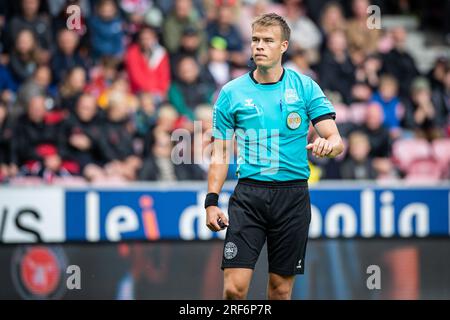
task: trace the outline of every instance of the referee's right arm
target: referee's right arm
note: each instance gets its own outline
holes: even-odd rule
[[[211,161],[208,174],[208,195],[217,195],[217,199],[220,193],[227,176],[229,162],[230,144],[233,140],[228,140],[214,139],[212,153]],[[206,216],[206,223],[209,229],[213,231],[219,231],[223,229],[219,225],[219,220],[223,222],[227,227],[228,223],[228,220],[224,214],[217,205],[210,205],[206,207],[207,218]]]

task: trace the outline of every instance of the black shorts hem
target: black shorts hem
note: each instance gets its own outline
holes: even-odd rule
[[[259,180],[248,178],[242,178],[238,179],[238,184],[250,186],[254,187],[273,188],[284,188],[297,187],[308,188],[308,180],[306,179],[300,179],[284,181],[267,181]]]
[[[269,273],[274,273],[278,275],[285,276],[292,276],[300,274],[304,274],[304,271],[302,270],[294,271],[290,270],[290,271],[279,269],[273,268],[269,268]]]
[[[250,264],[234,264],[226,265],[222,264],[221,267],[222,271],[223,270],[227,268],[241,268],[250,269],[254,270],[255,266]]]

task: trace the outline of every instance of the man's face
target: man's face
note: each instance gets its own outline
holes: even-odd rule
[[[143,50],[148,50],[152,49],[155,44],[157,43],[157,40],[156,36],[153,31],[149,30],[145,30],[140,34],[139,41],[140,45]]]
[[[200,45],[200,39],[198,35],[194,34],[191,34],[187,35],[183,35],[182,39],[181,40],[182,47],[187,50],[193,52],[197,50]]]
[[[446,72],[444,79],[444,84],[446,89],[450,91],[450,70]]]
[[[117,9],[113,1],[109,1],[104,3],[98,9],[99,16],[105,20],[109,20],[113,19],[116,15],[117,13]]]
[[[76,111],[79,118],[83,121],[87,122],[93,119],[96,114],[97,110],[96,102],[94,97],[92,96],[84,95],[79,98],[77,105]]]
[[[252,52],[252,56],[257,67],[262,67],[269,68],[274,66],[281,62],[282,55],[287,49],[288,45],[288,41],[283,39],[282,34],[282,30],[280,26],[254,26],[252,33],[252,41],[251,46]]]
[[[328,45],[329,49],[334,53],[338,53],[343,52],[347,49],[347,42],[346,37],[344,33],[340,31],[335,31],[329,36]]]
[[[199,69],[194,59],[189,57],[187,57],[180,61],[178,68],[179,74],[179,75],[182,80],[187,83],[193,83],[197,78],[199,74]]]
[[[59,35],[58,40],[58,44],[61,50],[66,54],[73,54],[78,44],[78,38],[77,34],[69,30],[65,29],[63,29]]]
[[[374,130],[380,128],[383,122],[384,118],[383,110],[381,108],[377,103],[372,103],[374,104],[370,104],[367,108],[366,119],[366,125],[369,129]]]
[[[39,8],[40,2],[39,0],[23,0],[22,3],[22,7],[25,14],[26,15],[33,15],[37,13]]]
[[[6,118],[7,114],[7,109],[5,105],[1,104],[0,105],[0,123],[1,125]]]
[[[28,117],[31,121],[35,123],[39,123],[43,121],[45,116],[46,111],[45,102],[45,98],[41,96],[36,96],[32,98],[29,102],[27,111]]]
[[[229,25],[233,23],[234,16],[233,15],[233,10],[231,7],[227,6],[221,6],[219,10],[219,15],[218,17],[219,23],[226,25]]]
[[[45,66],[41,66],[36,72],[35,77],[35,81],[37,84],[43,88],[45,88],[50,84],[51,80],[51,72],[49,68]]]
[[[397,27],[392,30],[392,36],[395,44],[397,48],[403,48],[405,44],[407,36],[406,30],[402,27]]]
[[[352,9],[355,16],[359,18],[365,18],[367,15],[367,8],[368,8],[370,4],[369,1],[365,0],[354,0],[352,5]]]
[[[177,0],[175,3],[175,12],[177,17],[180,18],[187,18],[190,14],[192,10],[192,0]]]
[[[35,45],[35,41],[32,33],[28,30],[22,30],[19,34],[17,38],[16,43],[15,45],[18,52],[21,53],[26,53],[33,49]]]

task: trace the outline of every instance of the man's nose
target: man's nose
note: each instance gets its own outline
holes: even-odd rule
[[[261,40],[257,42],[256,48],[259,49],[263,49],[263,40],[262,42]]]

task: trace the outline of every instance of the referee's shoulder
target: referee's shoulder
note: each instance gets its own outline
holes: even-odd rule
[[[286,75],[290,78],[295,80],[300,85],[304,87],[310,86],[313,81],[314,83],[314,80],[310,77],[308,76],[291,69],[287,68],[285,68]]]
[[[222,87],[222,91],[226,92],[230,92],[236,89],[241,88],[246,85],[248,85],[249,77],[248,72],[228,82]]]
[[[295,87],[302,96],[310,96],[310,93],[318,87],[318,85],[314,79],[309,76],[303,74],[291,69],[285,68],[287,75],[291,80],[294,84]]]

